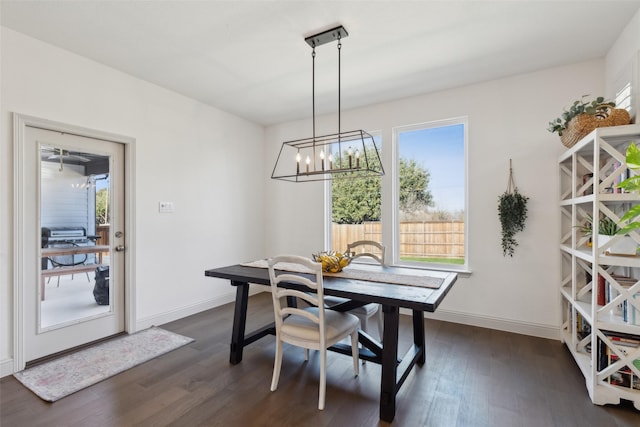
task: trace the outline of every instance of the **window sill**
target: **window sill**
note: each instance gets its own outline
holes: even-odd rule
[[[461,277],[468,277],[472,275],[472,271],[467,269],[461,268],[453,268],[449,266],[443,265],[425,265],[403,264],[393,264],[394,267],[398,267],[414,269],[419,270],[424,270],[441,271],[446,272],[457,273]]]

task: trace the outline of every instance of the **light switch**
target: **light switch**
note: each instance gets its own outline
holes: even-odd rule
[[[159,204],[159,212],[162,213],[173,213],[174,211],[174,203],[172,202],[164,201],[160,201]]]

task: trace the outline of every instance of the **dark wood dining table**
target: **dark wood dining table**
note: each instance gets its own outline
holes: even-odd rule
[[[434,312],[447,294],[457,279],[457,274],[452,272],[430,271],[396,267],[378,267],[397,277],[407,276],[415,274],[426,275],[440,282],[440,286],[436,289],[425,287],[368,280],[350,279],[332,275],[323,277],[325,295],[331,295],[346,298],[346,302],[330,308],[335,310],[345,311],[370,303],[382,304],[384,323],[382,343],[362,331],[358,334],[361,345],[359,358],[381,364],[380,419],[390,422],[394,419],[396,410],[396,396],[411,370],[416,364],[422,366],[425,362],[426,349],[424,323],[424,312]],[[267,335],[275,335],[275,325],[272,323],[250,333],[245,333],[250,284],[271,286],[267,268],[250,267],[239,264],[206,270],[204,276],[230,280],[232,286],[236,286],[236,294],[230,351],[230,364],[237,364],[241,362],[244,347]],[[413,344],[402,358],[398,358],[398,345],[400,308],[412,310]],[[339,344],[329,349],[351,356],[351,347],[346,344]],[[294,289],[299,286],[283,284]],[[296,304],[291,299],[288,304]]]

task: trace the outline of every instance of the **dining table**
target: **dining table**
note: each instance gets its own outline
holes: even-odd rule
[[[424,366],[426,355],[425,328],[424,312],[435,312],[458,278],[457,273],[404,267],[383,266],[368,264],[357,265],[352,264],[340,273],[323,275],[324,294],[345,298],[344,302],[330,307],[331,309],[344,312],[369,303],[380,303],[383,314],[383,329],[382,340],[375,339],[364,331],[359,331],[359,359],[381,364],[380,398],[379,407],[380,419],[390,422],[395,418],[397,394],[414,366]],[[205,270],[205,276],[228,280],[236,290],[233,322],[230,347],[230,363],[234,365],[242,362],[243,348],[268,335],[275,335],[275,323],[270,323],[248,333],[245,331],[249,299],[249,285],[271,286],[266,261],[262,260],[260,267],[256,262],[243,263]],[[402,357],[398,356],[400,309],[410,310],[412,317],[413,342]],[[343,354],[351,355],[351,345],[339,343],[329,349]],[[281,286],[308,291],[293,283],[281,283]],[[288,304],[296,305],[295,299],[288,299]]]

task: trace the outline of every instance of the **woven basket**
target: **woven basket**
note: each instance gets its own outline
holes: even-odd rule
[[[629,124],[630,120],[630,116],[627,110],[623,109],[616,109],[606,105],[598,107],[594,115],[583,113],[571,119],[567,125],[567,127],[560,136],[561,142],[568,148],[572,147],[576,143],[595,129],[601,127],[617,126]]]

